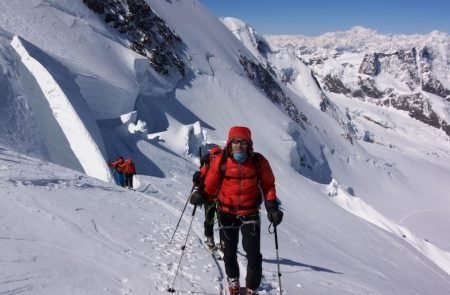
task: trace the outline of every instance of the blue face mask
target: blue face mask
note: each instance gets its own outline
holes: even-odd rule
[[[239,163],[241,164],[247,160],[248,156],[246,152],[236,152],[232,154],[234,159]]]

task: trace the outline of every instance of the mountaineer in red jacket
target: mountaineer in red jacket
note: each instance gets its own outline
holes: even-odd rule
[[[125,187],[124,179],[124,175],[122,170],[120,170],[119,165],[123,164],[124,162],[124,158],[121,156],[119,156],[114,162],[110,163],[108,163],[110,167],[113,167],[113,175],[117,185],[119,185],[123,187]]]
[[[217,212],[216,206],[216,198],[212,199],[205,200],[204,208],[205,212],[204,230],[204,234],[206,238],[206,245],[210,251],[216,251],[219,249],[216,244],[214,238],[214,223]],[[201,158],[200,162],[201,166],[199,170],[194,173],[193,178],[193,182],[197,189],[198,190],[203,191],[204,187],[204,181],[208,172],[210,165],[211,161],[218,155],[222,154],[222,149],[219,147],[213,147],[208,153]],[[220,239],[220,248],[222,251],[222,239]]]
[[[238,295],[240,290],[239,277],[239,266],[237,260],[237,249],[239,238],[239,229],[242,234],[242,244],[248,260],[246,282],[247,294],[256,294],[261,281],[262,273],[262,256],[260,252],[260,204],[264,199],[269,220],[275,227],[282,221],[283,213],[278,207],[279,202],[276,196],[275,179],[268,161],[260,154],[253,152],[253,144],[251,138],[251,132],[247,127],[235,126],[230,129],[224,153],[217,155],[211,163],[205,179],[203,191],[198,191],[193,193],[190,200],[191,204],[201,204],[205,199],[218,198],[219,206],[219,221],[224,244],[224,258],[226,273],[228,278],[230,295]]]
[[[124,180],[125,187],[128,187],[128,189],[133,189],[133,177],[136,173],[135,165],[131,159],[127,159],[123,164],[119,164],[118,167],[118,169],[122,171],[124,173],[124,177],[125,181]]]

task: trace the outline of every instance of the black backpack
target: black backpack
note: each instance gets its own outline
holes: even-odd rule
[[[206,154],[201,157],[200,162],[200,168],[203,168],[201,167],[206,166],[207,171],[209,170],[210,162],[211,160],[215,158],[218,154],[223,153],[223,150],[221,149],[216,149],[214,150],[215,151],[211,150]]]

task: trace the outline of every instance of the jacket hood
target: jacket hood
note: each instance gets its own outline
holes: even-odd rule
[[[234,139],[243,139],[247,141],[248,141],[250,152],[252,149],[253,143],[251,137],[251,132],[249,128],[242,126],[235,126],[231,128],[230,128],[226,145],[228,151],[231,141]]]

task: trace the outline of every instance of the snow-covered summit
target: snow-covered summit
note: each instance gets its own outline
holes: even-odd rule
[[[450,136],[448,105],[450,94],[450,36],[445,33],[434,31],[427,35],[385,35],[379,34],[372,30],[357,27],[345,32],[329,33],[317,37],[277,36],[266,36],[274,51],[278,51],[278,56],[289,55],[294,47],[296,57],[311,67],[322,88],[332,93],[343,94],[350,97],[371,101],[378,104],[391,105],[399,109],[408,111],[411,116],[435,127],[443,130]]]
[[[220,19],[240,41],[251,51],[253,55],[261,61],[264,59],[260,56],[266,56],[269,51],[270,51],[270,47],[262,36],[260,36],[254,28],[241,20],[231,17],[225,17]]]
[[[337,50],[358,52],[362,50],[381,51],[390,51],[409,48],[413,46],[424,45],[430,42],[443,43],[448,45],[450,36],[446,33],[435,30],[426,35],[416,34],[412,35],[396,34],[382,34],[372,29],[357,26],[345,31],[331,32],[316,36],[290,35],[266,35],[263,37],[272,43],[282,46],[289,44],[299,47],[310,47],[323,48],[331,50]]]

